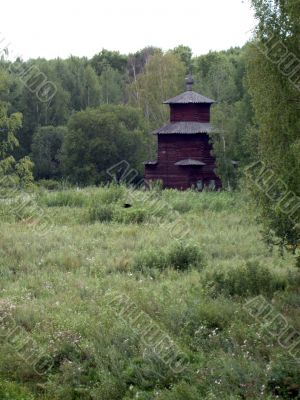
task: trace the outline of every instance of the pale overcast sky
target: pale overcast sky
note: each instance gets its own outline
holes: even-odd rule
[[[183,44],[191,47],[195,55],[205,54],[210,50],[220,50],[242,45],[250,38],[255,22],[248,0],[191,0],[187,1],[177,0],[65,0],[2,0],[1,5],[0,28],[1,36],[0,41],[5,36],[5,40],[0,45],[1,50],[4,43],[10,43],[10,51],[15,57],[18,53],[24,59],[40,57],[51,58],[60,57],[65,58],[71,55],[84,56],[90,57],[104,48],[111,50],[118,50],[122,53],[134,52],[150,45],[160,47],[164,50]]]

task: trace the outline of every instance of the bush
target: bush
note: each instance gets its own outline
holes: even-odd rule
[[[185,213],[189,212],[192,208],[191,203],[190,205],[187,201],[181,200],[177,200],[173,205],[174,210],[179,212],[180,213]]]
[[[155,268],[163,270],[169,267],[182,271],[186,270],[192,267],[202,268],[204,264],[204,260],[202,252],[197,245],[191,244],[189,243],[185,244],[181,242],[175,242],[165,250],[160,250],[154,249],[146,250],[136,254],[133,265],[134,269],[143,271]]]
[[[102,222],[106,222],[114,220],[114,219],[119,220],[117,211],[115,207],[116,203],[122,199],[124,194],[124,187],[113,184],[112,185],[101,188],[97,191],[96,195],[92,198],[91,205],[88,211],[88,215],[89,222],[95,222],[97,221]]]
[[[99,193],[97,196],[97,201],[98,201],[104,204],[108,204],[115,203],[122,199],[124,195],[124,188],[125,187],[113,184],[104,188],[101,188]]]
[[[146,210],[139,208],[132,208],[128,209],[122,208],[118,208],[114,205],[110,204],[95,204],[89,208],[88,214],[88,218],[89,222],[95,222],[97,221],[101,222],[114,221],[127,224],[131,223],[135,223],[140,224],[146,221],[148,217],[148,214]]]
[[[108,222],[113,220],[114,216],[114,207],[111,205],[105,205],[99,204],[93,206],[89,208],[88,214],[90,223],[91,222],[97,222],[95,221],[102,222]]]
[[[191,267],[195,267],[202,268],[204,265],[204,260],[202,252],[197,245],[188,243],[189,244],[185,244],[181,242],[176,242],[170,246],[167,253],[167,263],[174,268],[180,270],[185,270]]]
[[[208,333],[217,333],[215,332],[208,332],[208,330],[223,330],[232,324],[232,315],[237,315],[238,310],[234,303],[228,299],[223,298],[213,299],[207,299],[199,297],[195,300],[189,302],[185,315],[186,321],[190,322],[188,330],[195,333],[197,330],[198,339],[203,335],[207,341]],[[211,350],[203,347],[203,350]]]
[[[133,268],[136,270],[145,271],[148,269],[153,269],[158,268],[156,269],[162,270],[166,268],[167,266],[167,262],[166,255],[163,251],[155,249],[152,249],[144,251],[137,253],[137,254],[134,259],[133,264]]]
[[[258,263],[254,262],[247,262],[244,266],[231,269],[227,272],[221,271],[215,271],[211,273],[207,273],[204,279],[212,294],[222,294],[226,296],[239,296],[244,297],[262,294],[270,297],[275,291],[284,289],[286,285],[286,281],[276,274],[271,272],[267,267],[262,266]]]
[[[136,223],[140,224],[143,223],[149,219],[149,214],[147,210],[142,208],[139,208],[134,207],[126,209],[125,208],[120,210],[116,215],[116,219],[118,222],[125,223]]]

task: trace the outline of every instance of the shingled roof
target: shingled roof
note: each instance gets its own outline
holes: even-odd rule
[[[215,101],[204,96],[198,93],[191,90],[188,90],[177,96],[167,100],[162,104],[190,104],[188,103],[198,104],[202,103],[211,104],[216,103]]]
[[[194,122],[183,121],[181,122],[170,123],[164,126],[153,132],[153,134],[191,134],[206,133],[210,133],[213,129],[212,125],[210,123]]]

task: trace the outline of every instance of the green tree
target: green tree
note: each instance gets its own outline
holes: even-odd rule
[[[33,136],[32,149],[32,157],[34,164],[34,174],[36,178],[40,179],[45,178],[43,179],[56,178],[61,177],[60,159],[59,159],[64,137],[66,132],[66,128],[64,127],[44,126],[46,127],[41,127],[35,132]]]
[[[18,137],[21,146],[16,150],[15,156],[19,158],[30,153],[33,134],[39,126],[48,125],[61,125],[67,122],[70,106],[70,95],[63,87],[56,71],[56,61],[50,61],[40,59],[36,60],[31,60],[27,62],[16,62],[10,67],[11,73],[15,80],[20,83],[22,88],[18,97],[12,101],[12,108],[18,110],[23,114],[23,127],[19,130]],[[54,83],[56,90],[55,95],[50,97],[48,101],[41,101],[38,95],[38,91],[33,89],[38,88],[38,82],[44,79]],[[18,71],[22,71],[22,75],[18,76]]]
[[[156,127],[164,123],[168,120],[168,115],[169,111],[167,107],[162,105],[163,101],[179,93],[184,90],[185,74],[185,67],[183,63],[178,57],[173,54],[168,53],[164,54],[160,53],[155,53],[149,60],[145,67],[144,71],[138,75],[136,80],[131,83],[128,87],[129,99],[130,103],[142,110],[151,127]]]
[[[63,89],[69,93],[70,99],[70,108],[69,106],[70,112],[82,110],[90,106],[96,106],[100,104],[100,84],[97,75],[94,70],[89,64],[88,60],[86,58],[82,58],[71,56],[70,58],[64,61],[60,60],[56,66],[61,75],[57,77]]]
[[[236,50],[235,57],[229,52],[211,52],[206,55],[197,57],[193,60],[193,71],[195,79],[195,90],[205,94],[217,101],[227,101],[232,102],[238,99],[239,95],[236,83],[236,66],[240,61],[240,50]]]
[[[11,176],[16,185],[27,186],[33,182],[32,169],[33,165],[27,156],[17,162],[12,155],[12,153],[19,144],[16,133],[22,125],[22,114],[18,113],[8,114],[8,104],[7,104],[0,100],[0,177]],[[0,70],[0,96],[7,89],[6,75]]]
[[[212,108],[212,124],[216,128],[212,135],[212,141],[214,145],[214,151],[217,161],[217,172],[226,188],[233,188],[237,187],[244,166],[249,164],[252,160],[257,142],[255,135],[256,131],[253,126],[253,109],[245,82],[246,65],[245,56],[245,48],[232,48],[227,51],[213,52],[193,59],[193,66],[195,81],[195,90],[218,101]]]
[[[102,51],[94,56],[90,61],[91,65],[100,77],[104,71],[109,67],[117,71],[122,74],[125,73],[126,68],[127,64],[127,56],[121,54],[117,51],[110,51],[102,48]]]
[[[81,97],[83,100],[83,108],[91,107],[99,105],[100,103],[101,92],[99,79],[98,78],[95,72],[91,66],[87,65],[84,70],[83,75],[83,79],[81,93]]]
[[[259,127],[257,159],[263,161],[273,174],[273,181],[281,181],[281,189],[274,190],[271,197],[266,190],[255,191],[255,197],[261,206],[261,214],[269,238],[275,237],[279,238],[281,244],[293,246],[300,242],[300,178],[299,157],[300,139],[299,135],[300,129],[299,111],[300,107],[299,75],[300,51],[299,44],[300,22],[300,2],[292,0],[252,0],[258,22],[256,36],[248,50],[248,83],[255,111],[256,120]],[[287,207],[288,195],[285,202],[278,202],[285,193],[289,193],[290,199],[292,194],[295,208],[298,200],[298,212],[294,213],[292,219],[283,207]]]
[[[147,139],[145,132],[145,123],[138,110],[125,106],[104,105],[94,109],[89,109],[77,113],[71,116],[63,145],[62,158],[63,166],[65,174],[71,181],[82,184],[97,184],[107,181],[110,177],[106,174],[106,170],[115,164],[123,160],[127,161],[131,167],[142,171],[142,162],[145,158],[145,154]]]
[[[162,49],[151,46],[148,46],[137,52],[133,54],[129,54],[128,58],[127,71],[126,71],[128,75],[129,79],[130,82],[135,81],[136,81],[138,75],[143,72],[146,64],[147,64],[150,57],[157,53],[162,55]]]
[[[124,101],[125,93],[125,88],[124,81],[121,74],[116,70],[108,66],[103,70],[99,79],[100,81],[100,93],[101,103],[108,104],[119,104]]]
[[[15,113],[8,116],[7,110],[7,106],[0,102],[0,159],[0,163],[5,162],[6,158],[10,156],[13,151],[18,145],[18,141],[16,137],[16,132],[22,125],[22,115],[19,113]]]
[[[192,51],[190,47],[182,45],[180,45],[171,50],[170,52],[177,56],[183,62],[186,67],[186,73],[187,73],[191,72],[192,62]]]

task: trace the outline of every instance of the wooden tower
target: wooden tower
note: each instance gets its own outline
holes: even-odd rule
[[[186,80],[187,87],[187,91],[175,97],[165,101],[164,104],[169,104],[170,108],[170,122],[153,133],[157,135],[158,145],[158,155],[157,160],[145,162],[145,178],[146,182],[161,180],[165,188],[175,188],[181,190],[185,190],[193,187],[201,191],[205,186],[213,190],[221,188],[221,182],[214,172],[216,166],[215,159],[211,153],[212,147],[209,141],[209,134],[212,130],[210,122],[210,111],[211,105],[216,102],[193,91],[192,90],[193,80],[190,75]]]

